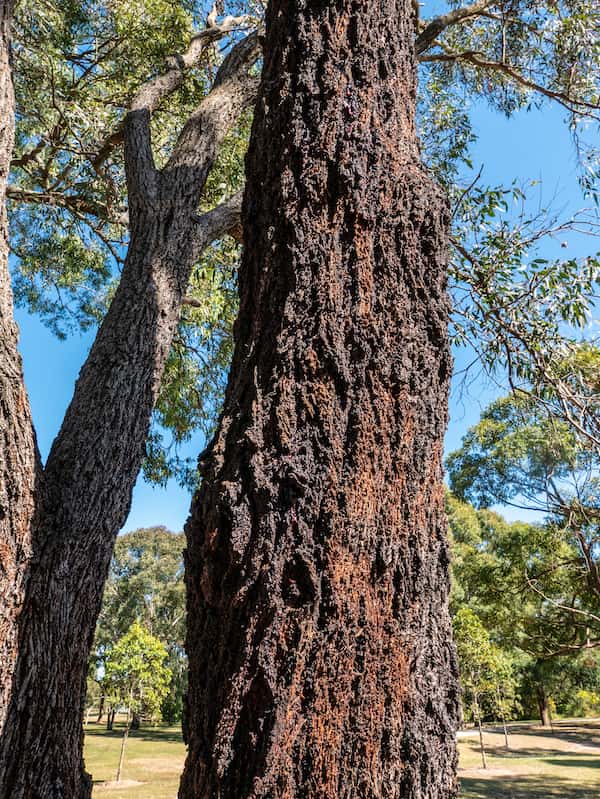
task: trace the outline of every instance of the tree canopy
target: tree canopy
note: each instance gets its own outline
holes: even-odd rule
[[[60,336],[99,323],[118,283],[127,238],[127,190],[122,149],[124,115],[150,76],[165,75],[158,101],[152,107],[152,142],[156,164],[163,164],[187,118],[211,87],[217,67],[239,38],[262,22],[263,4],[258,0],[212,5],[191,0],[174,3],[154,1],[64,3],[51,1],[18,4],[15,38],[15,77],[18,102],[17,141],[9,189],[15,301],[37,314]],[[506,114],[552,102],[563,108],[578,147],[583,192],[595,197],[598,162],[589,134],[599,117],[598,53],[593,41],[599,14],[592,0],[572,2],[495,2],[451,3],[445,13],[428,17],[426,6],[414,28],[420,65],[419,123],[425,159],[451,195],[453,214],[452,292],[454,303],[454,335],[457,343],[473,342],[487,369],[508,369],[514,378],[547,379],[553,368],[543,353],[551,347],[569,348],[577,333],[565,332],[565,322],[575,330],[585,323],[598,278],[598,259],[552,261],[535,257],[536,247],[545,234],[568,227],[590,230],[595,224],[590,216],[559,220],[528,203],[520,187],[483,186],[469,159],[474,136],[468,101],[484,102]],[[180,455],[180,447],[196,430],[210,435],[219,412],[231,353],[231,331],[236,312],[235,278],[240,244],[228,236],[216,241],[195,266],[168,362],[147,445],[146,478],[163,484],[172,475],[189,486],[196,482],[195,464]],[[244,181],[243,159],[252,117],[246,113],[224,142],[201,201],[204,211],[234,195]]]

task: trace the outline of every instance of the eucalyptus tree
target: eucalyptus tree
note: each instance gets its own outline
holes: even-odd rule
[[[186,530],[187,648],[190,666],[186,724],[189,751],[179,797],[270,797],[450,797],[457,794],[455,733],[458,717],[457,668],[450,638],[448,554],[443,503],[441,457],[451,371],[445,265],[449,212],[443,193],[421,163],[415,121],[416,67],[413,38],[414,18],[410,0],[346,0],[333,4],[272,0],[267,11],[263,73],[248,156],[236,345],[220,428],[202,459],[202,480]]]
[[[558,526],[507,521],[491,510],[478,510],[448,495],[447,506],[452,543],[453,583],[451,607],[453,617],[464,610],[476,614],[493,644],[500,648],[518,676],[520,703],[531,713],[538,709],[543,725],[550,724],[550,699],[556,700],[564,711],[571,706],[582,676],[577,662],[600,643],[594,629],[593,617],[598,614],[598,601],[589,589],[576,545]]]
[[[600,565],[598,553],[600,538],[600,452],[590,438],[595,435],[582,414],[582,424],[573,425],[569,407],[565,411],[559,401],[560,416],[555,415],[553,392],[546,388],[544,403],[524,392],[498,400],[484,411],[479,422],[468,431],[460,449],[450,455],[447,462],[452,491],[461,499],[471,500],[477,507],[484,508],[500,503],[540,512],[545,524],[532,527],[530,537],[499,535],[492,547],[508,561],[513,559],[518,581],[526,592],[537,597],[539,607],[538,621],[547,620],[546,656],[600,644]],[[589,408],[598,407],[596,394],[585,399]]]
[[[126,717],[116,778],[117,783],[121,781],[126,745],[133,719],[143,713],[155,719],[160,718],[160,707],[167,694],[172,675],[166,664],[167,652],[163,644],[136,620],[122,637],[116,642],[107,659],[105,681],[109,700],[114,707],[126,707]]]
[[[118,536],[104,592],[101,612],[97,624],[91,659],[93,667],[102,673],[105,663],[117,640],[121,638],[135,621],[139,621],[151,634],[159,639],[168,652],[167,664],[173,676],[161,710],[164,720],[172,722],[181,719],[183,700],[187,678],[187,661],[184,650],[185,628],[185,604],[183,570],[183,557],[184,537],[182,533],[175,534],[162,527],[137,530]]]
[[[514,706],[515,680],[509,663],[501,650],[491,642],[488,631],[474,612],[467,607],[463,607],[455,615],[453,621],[453,629],[460,666],[462,697],[464,706],[472,720],[477,724],[483,769],[487,768],[486,756],[482,725],[483,716],[488,712],[499,715],[503,723],[506,748],[509,746],[506,724],[506,714],[511,712]]]
[[[60,432],[42,469],[20,374],[5,251],[1,290],[3,357],[1,400],[6,445],[1,455],[3,562],[2,648],[0,774],[6,795],[18,798],[34,788],[40,796],[84,796],[90,787],[81,770],[80,698],[85,686],[85,663],[114,537],[126,514],[134,479],[145,457],[147,475],[160,481],[177,467],[162,444],[160,426],[148,433],[152,415],[180,441],[196,426],[211,426],[220,401],[231,343],[230,330],[236,304],[233,277],[239,248],[225,232],[239,236],[239,194],[243,173],[241,158],[258,82],[252,66],[258,57],[257,34],[262,3],[203,8],[201,2],[54,2],[18,4],[13,57],[18,103],[16,147],[9,186],[15,298],[41,314],[60,334],[70,320],[85,326],[103,320]],[[575,125],[597,115],[597,58],[592,27],[596,4],[583,1],[562,3],[476,2],[429,19],[413,19],[416,48],[423,70],[422,115],[426,157],[455,198],[457,261],[453,272],[459,288],[469,281],[476,301],[460,306],[468,334],[490,318],[488,311],[501,295],[502,281],[482,281],[482,274],[498,275],[491,252],[503,252],[503,239],[491,225],[485,251],[470,251],[463,229],[480,208],[498,208],[494,193],[460,190],[458,166],[468,158],[469,124],[462,109],[461,95],[484,96],[509,113],[538,97],[562,104]],[[8,47],[10,3],[3,2],[3,119],[12,119]],[[549,311],[576,320],[582,292],[551,307],[533,291],[538,320]],[[10,122],[2,130],[6,179],[12,136]],[[513,260],[506,279],[521,279]],[[194,470],[182,465],[183,479],[194,480]],[[209,259],[205,252],[212,238],[217,243]]]
[[[163,165],[156,166],[151,141],[150,118],[162,101],[182,84],[185,71],[198,63],[213,44],[245,21],[230,17],[220,23],[212,16],[180,57],[171,59],[166,70],[135,87],[126,116],[89,156],[98,170],[108,169],[104,155],[123,140],[128,203],[129,246],[117,288],[76,385],[74,396],[43,469],[31,433],[27,443],[20,440],[28,415],[10,413],[26,407],[18,365],[12,364],[6,431],[10,478],[26,495],[18,505],[12,500],[10,482],[5,490],[9,497],[2,514],[10,523],[2,547],[8,554],[5,570],[15,587],[3,596],[3,615],[8,617],[3,633],[2,734],[0,741],[0,795],[14,799],[27,796],[82,797],[91,793],[91,781],[82,768],[82,714],[88,656],[116,534],[127,516],[133,486],[141,464],[151,416],[194,264],[211,241],[220,237],[234,224],[237,197],[202,214],[198,211],[207,179],[227,133],[253,100],[257,80],[251,72],[259,52],[256,32],[235,43],[216,71],[213,82],[181,128]],[[35,164],[46,141],[44,136],[20,157]],[[4,82],[7,118],[11,120],[9,61],[5,58]],[[6,278],[2,303],[10,331],[13,326]],[[73,80],[86,72],[85,65],[78,64]],[[56,178],[51,168],[46,179],[50,188]],[[7,42],[9,8],[6,4],[5,46]],[[61,165],[61,171],[79,167],[79,163]],[[74,14],[89,10],[73,4]],[[82,50],[76,46],[74,58],[79,60]],[[12,399],[20,391],[20,405]]]

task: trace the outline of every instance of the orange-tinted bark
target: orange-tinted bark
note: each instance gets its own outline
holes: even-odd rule
[[[448,614],[448,547],[444,514],[441,459],[451,361],[447,337],[446,256],[448,205],[420,163],[415,128],[415,76],[412,5],[408,0],[340,0],[334,3],[272,0],[267,17],[264,71],[247,166],[244,235],[246,245],[240,275],[241,308],[236,330],[236,348],[221,425],[201,464],[203,478],[187,527],[188,647],[190,670],[187,722],[189,754],[180,792],[181,799],[448,799],[456,794],[454,737],[458,713],[457,675]]]

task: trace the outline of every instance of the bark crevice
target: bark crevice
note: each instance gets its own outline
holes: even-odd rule
[[[414,122],[416,86],[412,5],[406,0],[328,5],[272,0],[267,17],[263,73],[247,164],[247,186],[243,208],[245,249],[240,272],[240,312],[236,327],[236,345],[221,425],[201,463],[202,479],[187,526],[186,572],[190,674],[186,729],[189,752],[180,790],[180,799],[401,799],[449,799],[456,794],[454,735],[458,716],[457,672],[447,608],[449,581],[441,463],[451,362],[447,332],[448,307],[445,263],[449,214],[446,200],[420,163]]]

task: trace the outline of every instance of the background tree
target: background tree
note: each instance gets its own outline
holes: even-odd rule
[[[502,653],[491,641],[489,634],[474,612],[465,607],[457,612],[453,619],[453,631],[459,662],[463,703],[478,727],[481,754],[483,769],[487,768],[486,758],[482,727],[482,719],[487,710],[503,714],[512,711],[511,700],[514,691],[514,680],[510,667]],[[504,727],[507,745],[508,741],[505,727]],[[507,716],[502,716],[503,723]]]
[[[132,714],[146,714],[152,717],[159,717],[161,704],[167,694],[171,673],[166,665],[167,651],[160,641],[145,630],[139,622],[134,622],[126,634],[113,647],[106,660],[105,682],[107,687],[107,695],[114,706],[126,707],[126,717],[116,781],[121,780],[126,744],[129,733]]]
[[[552,704],[561,712],[577,716],[576,694],[582,687],[593,691],[595,670],[583,667],[594,647],[593,628],[580,622],[580,614],[573,615],[568,606],[560,607],[566,599],[578,603],[582,584],[576,547],[566,542],[559,528],[539,524],[509,523],[490,510],[479,510],[448,495],[447,504],[452,541],[453,569],[452,614],[456,615],[461,609],[467,608],[476,615],[494,645],[499,648],[509,663],[517,681],[517,699],[526,719],[538,714],[543,724],[549,727]],[[544,586],[544,593],[531,589],[532,578]]]
[[[92,710],[98,706],[103,694],[103,690],[99,682],[92,676],[88,676],[86,684],[85,707],[85,720],[84,727],[87,728]]]
[[[175,534],[162,527],[137,530],[120,536],[117,540],[106,585],[92,652],[92,662],[102,670],[107,658],[115,644],[136,620],[164,645],[168,653],[167,665],[172,675],[168,693],[161,708],[161,716],[170,723],[181,719],[183,697],[187,680],[187,661],[184,649],[185,627],[185,606],[183,572],[184,534]],[[131,725],[135,726],[135,716]]]
[[[600,482],[600,451],[563,416],[558,417],[529,395],[520,394],[496,401],[482,415],[481,421],[469,430],[460,449],[448,457],[448,469],[452,489],[459,497],[470,499],[479,507],[487,507],[495,503],[505,503],[540,511],[547,515],[541,536],[520,542],[513,538],[513,560],[518,563],[529,591],[538,594],[553,627],[570,629],[566,647],[588,646],[591,640],[596,643],[600,608],[600,583],[597,564],[600,509],[598,502]],[[562,647],[554,645],[557,653]]]

